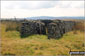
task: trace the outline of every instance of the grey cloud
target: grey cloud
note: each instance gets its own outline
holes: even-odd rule
[[[72,2],[73,1],[67,1],[69,2],[63,1],[20,1],[16,2],[18,1],[14,2],[16,1],[11,2],[7,1],[7,5],[6,3],[4,7],[7,9],[18,9],[16,8],[23,9],[31,9],[29,10],[34,9],[38,9],[47,8],[51,8],[57,6],[60,8],[72,8],[70,7],[79,8],[84,8],[84,4],[81,4],[77,6],[72,5]],[[74,3],[78,3],[76,2],[74,2],[73,0]],[[4,4],[3,3],[3,5],[4,5]]]
[[[51,8],[51,7],[55,7],[57,3],[57,2],[52,2],[52,1],[42,1],[37,3],[37,4],[28,4],[28,3],[24,3],[20,5],[20,8],[22,8],[22,9],[42,9],[42,8]],[[35,2],[36,3],[36,2]]]
[[[33,2],[35,1],[31,2],[33,1],[29,2],[31,1],[27,2],[26,1],[24,2],[7,2],[10,3],[6,5],[5,8],[10,9],[18,9],[16,8],[25,9],[37,9],[46,8],[50,8],[56,6],[57,2],[53,1],[37,1]]]
[[[84,3],[83,1],[64,1],[63,3],[61,2],[58,3],[59,7],[62,8],[85,8]]]

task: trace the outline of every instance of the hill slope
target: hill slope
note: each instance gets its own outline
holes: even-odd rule
[[[84,39],[83,41],[84,37],[84,33],[79,31],[78,30],[76,34],[75,35],[73,31],[69,32],[65,34],[64,35],[61,39],[52,39],[48,40],[46,35],[35,35],[29,36],[26,38],[20,38],[20,33],[16,31],[9,31],[5,32],[6,29],[4,25],[3,24],[1,30],[3,31],[1,32],[2,36],[2,40],[1,47],[2,45],[1,51],[2,49],[1,54],[6,55],[69,55],[69,53],[70,49],[76,51],[83,51],[84,49],[83,48],[84,42],[83,44]]]

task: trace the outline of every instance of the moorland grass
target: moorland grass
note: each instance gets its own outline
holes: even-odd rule
[[[32,35],[25,38],[21,38],[20,35],[21,34],[17,31],[7,31],[6,33],[5,29],[6,31],[6,27],[2,24],[1,33],[1,37],[2,35],[1,40],[1,54],[4,55],[69,55],[69,52],[70,50],[75,51],[84,51],[83,47],[84,43],[84,32],[77,31],[76,35],[75,33],[74,35],[74,31],[69,32],[64,34],[63,37],[62,37],[59,39],[52,39],[48,40],[46,35],[37,35],[39,34],[35,35]]]

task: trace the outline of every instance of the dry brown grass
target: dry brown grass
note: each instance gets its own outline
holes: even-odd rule
[[[2,48],[0,49],[2,50],[1,53],[3,55],[69,55],[70,48],[71,50],[72,51],[84,51],[85,50],[83,44],[84,46],[84,32],[82,32],[79,30],[75,31],[78,33],[76,34],[75,35],[73,31],[72,31],[65,34],[64,35],[62,38],[57,40],[58,39],[52,39],[48,40],[47,37],[48,36],[42,35],[35,35],[29,36],[26,38],[22,38],[20,37],[20,33],[18,31],[14,30],[10,31],[12,30],[10,30],[6,32],[6,25],[9,25],[9,24],[2,24],[1,27],[1,31],[2,29],[1,33],[2,37],[0,38],[2,38],[1,42],[2,40],[1,44]],[[15,29],[16,23],[14,27],[13,24],[14,23],[10,23],[10,28],[11,27],[13,26]],[[79,26],[81,26],[80,24]]]

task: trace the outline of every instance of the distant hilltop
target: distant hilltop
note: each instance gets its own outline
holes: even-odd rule
[[[28,17],[25,19],[35,19],[33,20],[42,19],[85,19],[85,17],[81,16],[76,17],[78,16],[74,17],[75,16],[71,17],[57,17],[45,16],[37,16],[35,17]]]
[[[1,18],[0,20],[3,19],[1,20],[6,19],[17,19],[17,20],[21,19],[34,20],[43,19],[43,20],[47,19],[51,19],[49,20],[54,19],[85,19],[85,17],[83,16],[78,16],[74,17],[74,16],[69,17],[71,16],[65,17],[59,17],[47,16],[33,16],[35,17],[31,17],[19,18],[15,17],[17,18]]]

